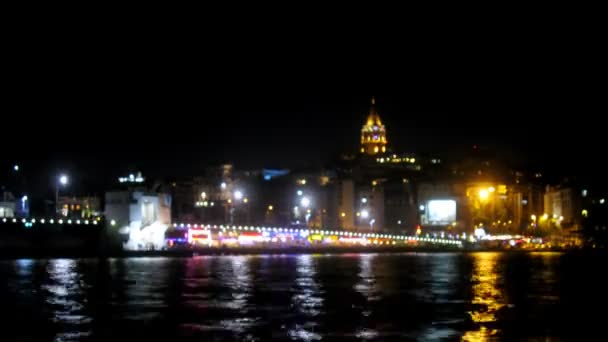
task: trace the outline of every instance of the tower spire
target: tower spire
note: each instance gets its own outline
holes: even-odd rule
[[[361,133],[361,152],[371,156],[386,153],[387,148],[386,127],[384,126],[376,109],[376,100],[375,96],[372,96],[371,101],[371,106],[366,123],[363,127]]]

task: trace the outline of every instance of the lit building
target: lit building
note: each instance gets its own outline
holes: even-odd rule
[[[59,213],[62,217],[77,218],[92,218],[101,216],[101,200],[97,197],[59,197],[58,202]]]
[[[11,218],[15,216],[16,210],[16,201],[13,195],[9,192],[3,192],[2,201],[0,201],[0,218]]]
[[[572,226],[580,223],[581,203],[579,192],[572,188],[563,188],[547,186],[544,198],[544,214],[548,215],[550,219],[553,219],[560,223],[561,226]]]
[[[124,235],[126,241],[124,247],[129,250],[156,249],[160,249],[164,247],[165,241],[165,233],[171,223],[171,198],[168,194],[152,193],[148,193],[141,191],[119,191],[106,193],[105,201],[106,205],[105,210],[106,219],[109,224],[111,229],[117,229],[119,233]]]
[[[366,122],[361,131],[361,153],[371,156],[381,154],[386,152],[388,143],[386,135],[386,129],[381,120],[380,116],[375,107],[376,102],[374,97],[372,98],[372,105]]]

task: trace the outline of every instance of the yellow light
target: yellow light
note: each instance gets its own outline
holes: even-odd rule
[[[415,158],[411,158],[410,161],[413,165],[416,161],[416,159]]]
[[[480,200],[485,201],[489,198],[489,192],[487,190],[483,189],[479,191],[479,194]]]
[[[372,184],[372,186],[377,186],[377,181],[373,181]]]
[[[244,203],[248,203],[248,198],[245,198],[244,201]]]
[[[488,188],[488,192],[493,193],[497,190],[493,187],[489,187],[491,188]]]
[[[379,148],[376,146],[374,149],[374,153],[378,153],[379,152]]]
[[[541,219],[541,220],[545,221],[548,220],[549,216],[548,214],[544,214]]]
[[[536,221],[537,220],[537,216],[536,215],[532,215],[531,218],[532,221]]]
[[[361,213],[359,212],[357,212],[356,216],[359,217],[361,216]]]
[[[360,152],[363,153],[365,152],[365,149],[363,148],[361,148]]]
[[[507,186],[505,185],[499,185],[498,188],[498,193],[502,195],[508,194],[507,193]]]
[[[587,218],[589,214],[588,210],[584,209],[586,210],[582,210],[582,216],[586,218]]]
[[[269,205],[268,208],[269,211],[273,211],[274,209],[275,208],[271,205]]]
[[[382,150],[383,153],[386,152],[386,147],[384,146],[383,145]],[[383,140],[384,142],[384,138],[383,136]]]
[[[342,212],[341,215],[342,218],[346,217],[346,213],[344,212]]]
[[[227,202],[230,204],[232,203],[232,200],[230,199],[229,198]]]

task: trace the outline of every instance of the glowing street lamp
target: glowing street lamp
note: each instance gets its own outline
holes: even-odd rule
[[[300,202],[301,204],[304,208],[308,208],[310,206],[311,202],[309,198],[307,197],[303,197]]]
[[[239,201],[243,199],[244,195],[243,194],[240,190],[238,190],[234,192],[234,198]]]
[[[58,206],[59,188],[60,186],[64,186],[64,187],[69,183],[69,179],[67,175],[60,175],[56,183],[56,199],[55,203],[56,207],[56,213],[58,213]]]
[[[489,191],[485,189],[483,189],[479,191],[479,197],[481,201],[487,201],[489,197]]]

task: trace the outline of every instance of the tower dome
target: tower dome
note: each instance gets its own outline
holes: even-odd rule
[[[376,108],[376,102],[375,97],[372,97],[371,102],[371,107],[366,122],[361,131],[361,153],[373,156],[379,154],[386,152],[388,143],[386,135],[386,129]]]

